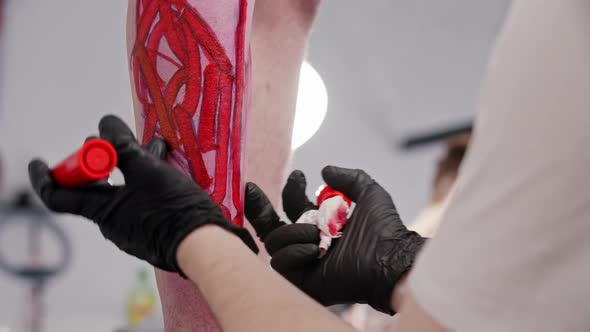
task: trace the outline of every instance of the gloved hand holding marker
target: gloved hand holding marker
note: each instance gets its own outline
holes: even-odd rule
[[[155,138],[144,146],[139,145],[131,130],[125,123],[115,116],[104,116],[99,124],[100,139],[90,139],[78,150],[52,169],[41,159],[32,160],[29,164],[29,176],[33,189],[50,210],[82,216],[94,222],[99,228],[103,236],[114,243],[118,248],[163,270],[183,274],[176,259],[177,249],[183,239],[195,230],[206,225],[216,225],[236,235],[255,253],[258,249],[248,231],[231,223],[206,192],[196,185],[190,178],[165,162],[168,147],[163,140]],[[114,167],[119,167],[126,183],[120,185],[112,185],[102,180],[107,178]],[[94,186],[85,186],[96,182]]]

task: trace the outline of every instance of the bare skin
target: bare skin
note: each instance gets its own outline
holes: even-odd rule
[[[254,10],[251,39],[253,62],[253,74],[252,81],[253,91],[252,108],[248,125],[246,178],[250,181],[257,183],[267,194],[272,203],[278,206],[287,168],[291,155],[290,149],[298,86],[300,68],[304,59],[307,44],[313,23],[318,13],[320,0],[312,0],[295,1],[289,0],[257,0]]]
[[[252,253],[244,249],[244,244],[236,237],[217,226],[210,225],[197,229],[184,239],[177,252],[177,259],[182,269],[200,290],[218,321],[223,331],[271,331],[300,332],[313,330],[324,331],[354,331],[351,327],[335,316],[322,306],[301,292],[255,257]],[[405,291],[404,281],[395,288],[392,298],[394,309],[401,311],[404,319],[396,331],[413,331],[446,332],[444,328],[431,319],[416,303],[412,294]],[[211,250],[211,248],[224,248],[224,250]]]
[[[223,331],[257,332],[264,331],[335,331],[350,332],[355,331],[349,326],[316,302],[302,293],[281,276],[274,272],[265,264],[259,261],[253,253],[245,249],[244,245],[238,238],[217,226],[205,226],[189,234],[178,248],[177,259],[183,270],[201,291],[219,323]],[[211,250],[211,248],[223,248],[223,250]]]

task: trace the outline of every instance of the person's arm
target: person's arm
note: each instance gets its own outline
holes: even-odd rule
[[[169,162],[190,176],[202,188],[206,190],[228,219],[239,225],[243,223],[243,172],[244,138],[246,114],[249,110],[250,72],[249,33],[254,0],[223,0],[207,1],[185,0],[129,0],[128,42],[138,138],[144,143],[161,136],[171,148]],[[197,290],[191,284],[176,275],[156,270],[156,275],[167,331],[218,330],[217,324]]]
[[[188,277],[196,283],[217,319],[223,331],[257,332],[264,331],[283,331],[287,332],[308,331],[353,331],[353,329],[317,303],[299,291],[279,275],[273,272],[249,251],[244,249],[243,242],[218,226],[205,226],[193,232],[180,244],[177,254],[178,262]]]

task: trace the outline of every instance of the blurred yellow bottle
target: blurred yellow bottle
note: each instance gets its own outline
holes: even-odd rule
[[[137,327],[141,326],[152,317],[155,315],[157,297],[154,290],[149,281],[149,275],[146,269],[142,269],[138,271],[135,286],[129,298],[127,306],[127,318],[129,327]]]

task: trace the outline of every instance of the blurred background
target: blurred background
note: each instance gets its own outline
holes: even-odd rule
[[[436,163],[444,147],[436,144],[410,150],[401,148],[401,143],[408,137],[468,123],[473,119],[479,87],[489,52],[505,14],[509,1],[463,0],[386,0],[363,1],[339,0],[324,2],[312,36],[307,59],[322,79],[327,93],[327,111],[324,119],[316,113],[299,113],[295,134],[299,146],[294,152],[292,168],[302,169],[308,176],[311,194],[321,183],[319,171],[326,164],[363,168],[390,191],[404,219],[410,223],[429,200]],[[92,2],[76,0],[4,0],[0,53],[0,201],[11,201],[17,191],[28,186],[26,164],[32,156],[41,155],[52,164],[79,145],[88,133],[95,133],[98,119],[106,113],[115,113],[131,124],[133,120],[125,40],[126,1],[105,0]],[[72,261],[69,268],[45,285],[45,331],[112,331],[126,323],[128,299],[137,286],[138,270],[146,265],[122,253],[103,239],[93,224],[67,216],[53,216],[71,241]],[[0,270],[0,332],[14,331],[26,313],[29,285]],[[9,257],[20,244],[18,236],[2,236],[0,228],[0,251]],[[299,103],[313,104],[324,97],[311,95]],[[303,143],[305,133],[314,135]],[[313,84],[310,77],[301,82]],[[317,112],[322,113],[320,101]]]

